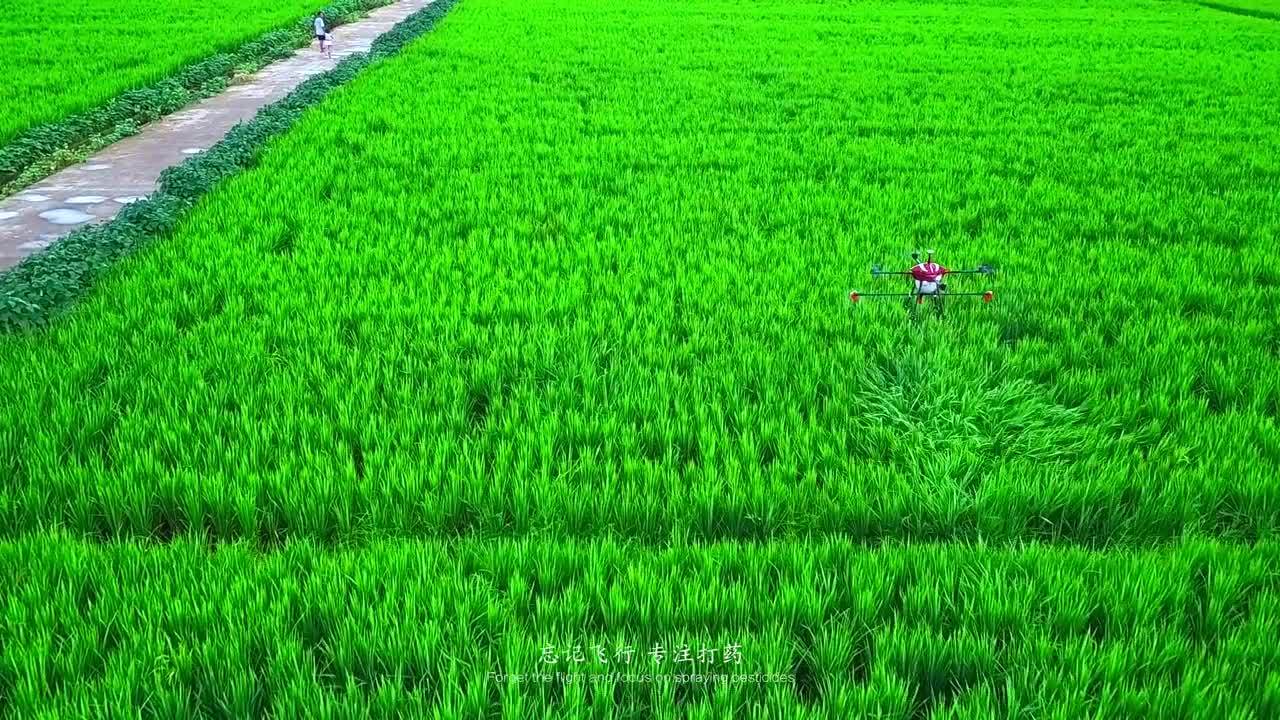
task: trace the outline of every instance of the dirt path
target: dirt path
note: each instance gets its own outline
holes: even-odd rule
[[[333,59],[324,58],[313,44],[238,81],[219,94],[148,125],[137,134],[101,150],[82,163],[68,167],[0,202],[0,270],[7,269],[82,225],[107,222],[127,204],[154,192],[160,172],[217,143],[238,123],[252,118],[259,109],[281,98],[310,77],[333,68],[344,56],[368,51],[375,39],[415,12],[430,4],[430,0],[401,0],[375,10],[358,21],[333,29]]]

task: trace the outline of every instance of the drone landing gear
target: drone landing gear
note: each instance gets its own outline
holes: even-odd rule
[[[931,308],[936,316],[941,317],[944,315],[944,295],[941,289],[932,293],[916,293],[906,298],[904,304],[907,311],[913,318],[918,317],[919,311],[919,306],[923,305],[927,302],[932,306]]]

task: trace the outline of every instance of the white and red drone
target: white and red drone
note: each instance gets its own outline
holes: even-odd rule
[[[989,265],[984,264],[970,270],[951,270],[934,261],[934,250],[927,250],[925,260],[921,262],[919,253],[912,253],[911,258],[915,263],[910,269],[902,271],[883,271],[878,264],[871,267],[872,278],[899,276],[909,278],[913,288],[908,292],[885,292],[863,293],[852,291],[849,296],[851,302],[858,303],[861,299],[871,297],[894,297],[906,299],[909,308],[913,305],[921,305],[927,300],[933,302],[938,312],[942,313],[943,299],[949,297],[981,297],[984,303],[990,303],[994,298],[994,292],[990,289],[973,292],[952,292],[943,280],[950,275],[982,275],[989,278],[996,271]]]

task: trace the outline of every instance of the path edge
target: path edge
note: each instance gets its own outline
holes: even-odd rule
[[[79,228],[0,274],[0,334],[41,328],[91,289],[98,278],[118,260],[173,229],[191,207],[218,183],[254,165],[267,144],[290,129],[305,111],[321,102],[328,94],[356,77],[365,67],[397,54],[411,41],[429,32],[460,0],[436,0],[376,38],[368,52],[351,55],[331,69],[307,79],[285,97],[261,109],[250,121],[239,124],[209,150],[161,172],[154,194],[129,205],[108,223]]]
[[[1194,4],[1204,8],[1255,19],[1275,21],[1280,21],[1280,12],[1274,12],[1267,10],[1263,10],[1244,7],[1239,7],[1209,0],[1193,0]]]
[[[313,40],[309,15],[269,30],[227,51],[222,51],[179,68],[169,76],[147,86],[125,91],[88,110],[28,129],[0,147],[0,198],[7,197],[63,168],[81,161],[93,153],[137,132],[145,125],[172,114],[194,102],[219,94],[238,75],[256,72],[272,62],[288,57]],[[333,0],[320,11],[331,28],[347,24],[397,0]]]

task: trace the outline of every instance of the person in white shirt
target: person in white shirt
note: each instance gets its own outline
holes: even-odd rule
[[[325,21],[322,13],[317,13],[313,22],[314,32],[319,45],[320,52],[325,52],[327,47],[327,30]]]

